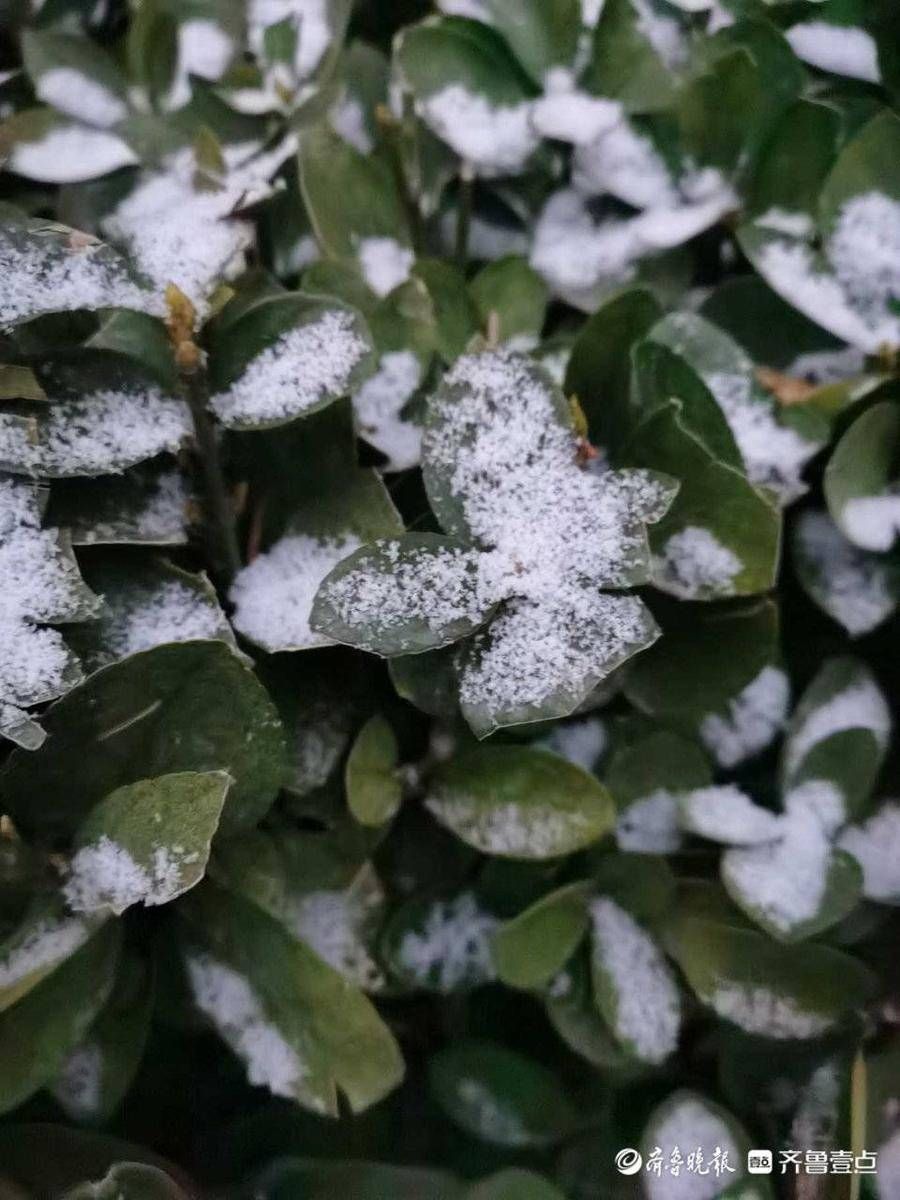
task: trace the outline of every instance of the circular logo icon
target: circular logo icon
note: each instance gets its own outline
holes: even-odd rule
[[[615,1164],[619,1172],[624,1175],[628,1176],[636,1174],[641,1169],[643,1161],[642,1156],[639,1151],[633,1148],[624,1148],[617,1153],[615,1157]]]

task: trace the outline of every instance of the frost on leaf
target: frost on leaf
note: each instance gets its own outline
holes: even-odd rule
[[[757,676],[729,701],[722,710],[703,715],[699,727],[700,738],[720,766],[733,767],[764,750],[773,740],[786,723],[790,701],[790,685],[786,673],[780,668],[770,665],[763,668]]]
[[[0,1010],[5,1009],[84,945],[95,928],[95,924],[84,917],[66,912],[58,896],[37,899],[26,913],[17,929],[0,944]]]
[[[681,1019],[680,997],[674,975],[656,943],[631,915],[610,899],[602,897],[593,901],[590,907],[594,982],[601,1010],[617,1039],[640,1061],[655,1064],[663,1062],[676,1048]]]
[[[280,336],[253,358],[228,388],[212,397],[211,406],[224,425],[234,428],[252,428],[280,424],[314,411],[350,391],[370,350],[368,340],[362,336],[359,319],[349,309],[325,308]]]
[[[384,893],[378,880],[371,871],[365,870],[347,889],[324,889],[297,893],[290,896],[283,919],[294,936],[305,943],[322,959],[356,986],[366,991],[380,991],[385,985],[384,975],[373,956],[371,946],[384,901]]]
[[[4,165],[5,169],[39,182],[73,184],[96,179],[123,167],[136,165],[138,158],[126,141],[108,130],[87,127],[56,117],[47,109],[43,113],[21,114],[20,122],[24,126],[26,117],[46,114],[47,120],[36,121],[17,136],[12,132],[9,156]]]
[[[0,710],[3,734],[15,734],[22,744],[33,745],[35,732],[20,709],[58,697],[81,679],[78,662],[56,630],[43,627],[49,624],[68,623],[95,616],[98,604],[81,579],[77,566],[59,531],[41,529],[41,505],[38,491],[30,484],[0,477],[0,576],[4,581],[0,598]]]
[[[124,471],[113,477],[76,479],[55,485],[50,505],[50,518],[69,531],[73,545],[118,545],[177,546],[187,543],[188,506],[191,498],[185,478],[178,469],[158,461]]]
[[[685,794],[681,799],[681,818],[683,827],[690,832],[712,840],[738,845],[754,845],[778,840],[782,834],[783,818],[755,804],[733,784],[696,789]]]
[[[894,904],[900,903],[900,801],[888,800],[862,824],[846,827],[839,836],[837,845],[856,859],[863,871],[863,894],[871,900]]]
[[[667,1164],[676,1152],[684,1159],[693,1154],[698,1164],[706,1164],[706,1173],[691,1172],[683,1168],[674,1179],[665,1169],[658,1177],[653,1171],[643,1173],[648,1200],[711,1200],[722,1193],[725,1179],[732,1182],[743,1174],[744,1153],[732,1124],[721,1109],[698,1094],[683,1089],[672,1095],[651,1115],[645,1135],[646,1155],[658,1148],[661,1152],[663,1164]],[[727,1162],[734,1172],[716,1174],[714,1162]]]
[[[799,578],[811,598],[853,637],[862,636],[880,625],[895,611],[900,600],[900,572],[895,565],[880,556],[860,549],[846,538],[825,512],[810,510],[800,514],[794,530],[794,558]]]
[[[473,893],[463,892],[455,898],[431,901],[399,930],[392,956],[392,967],[402,978],[413,985],[445,993],[473,987],[494,980],[495,974],[491,950],[492,936],[500,924],[497,918],[482,909]]]
[[[833,24],[820,20],[806,20],[793,25],[786,32],[785,36],[798,57],[820,70],[872,83],[879,83],[881,79],[876,41],[869,32],[859,27],[842,24]]]
[[[4,208],[0,240],[0,274],[4,280],[0,299],[0,325],[8,325],[46,313],[113,307],[160,313],[163,301],[140,281],[118,253],[91,236],[47,221],[28,220],[11,208]]]
[[[422,378],[422,365],[417,355],[408,349],[385,353],[380,359],[376,371],[353,396],[354,421],[359,436],[384,455],[387,461],[382,469],[389,472],[409,469],[420,464],[422,431],[419,425],[403,416],[403,411],[418,389]]]

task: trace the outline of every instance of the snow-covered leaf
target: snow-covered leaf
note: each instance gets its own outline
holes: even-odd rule
[[[371,343],[363,320],[351,309],[297,293],[276,295],[253,306],[242,317],[225,325],[212,344],[212,409],[226,427],[242,429],[263,428],[283,424],[316,411],[356,389],[370,370]]]
[[[34,108],[8,117],[0,126],[0,151],[4,156],[6,169],[37,182],[61,184],[75,184],[97,179],[119,169],[137,164],[138,158],[125,139],[106,129],[94,128],[74,122],[48,108]]]
[[[191,499],[188,482],[176,467],[163,460],[128,469],[116,476],[97,479],[86,478],[61,481],[53,488],[48,513],[50,521],[67,529],[73,545],[139,545],[169,547],[187,544],[188,509]]]
[[[664,109],[673,99],[677,75],[688,63],[688,43],[680,19],[654,0],[605,0],[593,36],[593,52],[586,76],[587,85],[598,94],[619,100],[626,108],[640,112]]]
[[[47,30],[25,29],[21,42],[24,66],[32,80],[39,99],[69,117],[101,129],[113,127],[128,114],[126,83],[114,62],[97,43],[87,38]]]
[[[168,903],[200,882],[205,871],[211,845],[232,780],[225,772],[163,774],[115,789],[93,808],[77,832],[63,890],[70,908],[77,913],[119,915],[133,904],[159,905]]]
[[[734,784],[726,784],[693,789],[680,796],[678,806],[682,826],[689,832],[708,839],[734,846],[752,846],[780,841],[787,828],[786,819],[756,804]]]
[[[418,897],[398,907],[385,929],[382,940],[382,951],[393,975],[407,986],[446,994],[478,986],[495,978],[495,970],[492,958],[492,938],[500,923],[497,918],[485,909],[473,893],[463,892],[451,897],[434,899]]]
[[[825,473],[824,490],[831,516],[846,537],[862,551],[888,552],[900,534],[900,478],[897,474],[896,449],[900,441],[900,404],[886,400],[868,407],[844,433],[832,456]]]
[[[683,789],[703,787],[711,781],[710,767],[703,751],[696,743],[668,730],[654,729],[616,747],[604,775],[604,781],[615,799],[618,811],[616,841],[620,851],[642,854],[663,854],[678,851],[683,839],[678,820],[678,793]]]
[[[16,928],[0,943],[0,1012],[6,1010],[50,974],[86,943],[97,927],[98,921],[68,912],[60,894],[54,892],[35,897]]]
[[[883,903],[900,904],[900,804],[895,800],[887,800],[863,824],[848,826],[842,831],[837,841],[838,846],[856,859],[863,872],[863,894],[869,899]]]
[[[487,854],[518,859],[545,859],[567,854],[597,841],[614,823],[614,807],[608,793],[595,777],[547,752],[515,747],[485,746],[465,752],[438,768],[431,780],[426,805],[430,812],[464,841]]]
[[[681,1019],[681,1005],[678,987],[673,973],[656,943],[635,919],[611,899],[601,896],[590,904],[592,940],[592,971],[596,1000],[602,1016],[624,1049],[642,1062],[659,1065],[676,1049]]]
[[[679,1162],[681,1172],[676,1179],[680,1200],[710,1200],[718,1196],[744,1197],[748,1200],[756,1200],[754,1191],[743,1191],[740,1181],[732,1189],[729,1185],[746,1177],[746,1154],[750,1144],[749,1138],[732,1114],[705,1096],[687,1089],[678,1089],[654,1109],[650,1116],[642,1138],[642,1146],[645,1156],[656,1154],[664,1165],[659,1175],[651,1170],[645,1174],[644,1190],[648,1200],[668,1200],[670,1176],[665,1168],[675,1159]],[[698,1166],[705,1164],[705,1171],[693,1173],[684,1166],[691,1156]]]
[[[249,1082],[267,1087],[273,1094],[290,1097],[319,1115],[337,1115],[339,1092],[354,1112],[360,1112],[387,1095],[403,1078],[403,1062],[394,1038],[366,997],[310,949],[252,903],[205,882],[178,906],[186,921],[185,959],[189,983],[196,1005],[245,1064]]]

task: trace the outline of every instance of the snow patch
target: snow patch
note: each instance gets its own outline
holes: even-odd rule
[[[38,97],[45,103],[70,116],[102,129],[108,128],[124,118],[128,112],[127,104],[113,91],[84,73],[72,67],[58,66],[45,71],[38,77],[35,89]]]
[[[461,84],[451,84],[421,101],[420,106],[423,117],[439,136],[465,161],[471,164],[477,174],[487,177],[517,173],[536,149],[540,140],[531,123],[532,103],[525,100],[517,104],[495,106],[483,97],[471,92]]]
[[[619,850],[632,853],[661,854],[675,853],[681,847],[683,840],[678,817],[678,803],[675,794],[662,787],[631,803],[619,815],[615,830],[616,842]]]
[[[410,350],[387,352],[380,359],[377,370],[353,396],[353,409],[358,435],[387,457],[388,461],[382,469],[388,472],[406,470],[419,464],[421,453],[422,430],[420,426],[402,417],[402,410],[418,389],[422,375],[422,367],[418,357]]]
[[[413,251],[392,237],[367,237],[360,242],[357,252],[366,282],[379,298],[385,297],[397,287],[408,280],[415,258]]]
[[[63,123],[52,125],[42,137],[34,141],[16,141],[12,147],[3,168],[11,172],[39,182],[58,183],[77,183],[92,180],[124,167],[136,164],[139,160],[127,143],[117,136],[104,130]]]
[[[472,893],[464,893],[453,900],[437,901],[432,905],[420,931],[411,929],[404,933],[397,950],[398,962],[405,974],[420,984],[445,993],[489,981],[495,977],[491,946],[492,936],[499,924],[496,918],[483,911]]]
[[[893,613],[900,599],[900,588],[895,584],[890,565],[879,558],[865,552],[846,539],[825,512],[808,511],[801,514],[795,528],[796,552],[806,569],[805,585],[816,602],[854,637],[868,633]]]
[[[742,571],[742,562],[730,549],[722,544],[709,529],[698,526],[688,526],[668,538],[662,549],[662,554],[653,560],[659,584],[674,595],[686,599],[734,595],[734,578]]]
[[[665,1114],[662,1120],[651,1124],[653,1145],[661,1149],[663,1165],[667,1163],[676,1148],[685,1160],[692,1153],[707,1166],[708,1174],[701,1174],[684,1169],[677,1175],[664,1171],[659,1175],[646,1171],[641,1176],[648,1200],[710,1200],[719,1195],[736,1176],[729,1174],[716,1174],[712,1167],[713,1158],[727,1156],[729,1165],[742,1172],[742,1157],[729,1126],[698,1097],[685,1093]]]
[[[874,38],[863,28],[832,24],[819,20],[797,23],[787,30],[785,36],[797,56],[809,64],[821,70],[878,84],[881,79],[877,47]]]
[[[861,825],[847,827],[838,838],[838,846],[852,855],[860,865],[864,874],[863,893],[868,899],[888,903],[900,903],[900,801],[889,800]]]
[[[790,685],[785,671],[773,666],[767,666],[736,696],[730,700],[722,711],[708,714],[702,718],[699,728],[701,740],[720,766],[733,767],[763,750],[784,726],[788,714],[790,699]]]

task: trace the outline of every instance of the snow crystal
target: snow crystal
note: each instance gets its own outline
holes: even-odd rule
[[[743,1159],[730,1129],[723,1119],[699,1098],[684,1093],[665,1114],[662,1120],[651,1125],[652,1146],[661,1148],[663,1164],[667,1163],[676,1147],[684,1159],[700,1151],[708,1169],[717,1151],[723,1158],[726,1154],[729,1164],[741,1173]],[[676,1176],[664,1170],[660,1175],[645,1171],[641,1176],[648,1200],[710,1200],[719,1195],[732,1175],[722,1176],[709,1169],[707,1175],[684,1170]]]
[[[698,727],[701,739],[721,767],[733,767],[764,749],[784,726],[788,713],[790,698],[790,686],[785,671],[773,666],[766,666],[745,688],[729,701],[721,712],[710,713],[703,717]]]
[[[225,1040],[246,1064],[249,1083],[267,1087],[273,1094],[292,1098],[307,1073],[307,1069],[297,1054],[268,1018],[261,1000],[246,978],[225,964],[206,954],[190,956],[187,961],[188,976],[196,1004],[212,1021]]]
[[[367,237],[360,242],[357,253],[367,284],[377,296],[384,297],[408,279],[415,259],[414,252],[392,237]]]
[[[139,864],[126,848],[103,834],[98,840],[79,849],[72,858],[63,891],[71,908],[76,912],[110,911],[118,915],[134,904],[142,902],[149,907],[166,903],[181,892],[181,868],[195,857],[186,854],[178,847],[154,847],[148,865]]]
[[[822,442],[809,439],[777,420],[774,402],[754,391],[752,379],[748,374],[724,372],[703,372],[703,379],[721,408],[733,434],[751,482],[771,489],[783,505],[795,499],[806,490],[801,478],[802,469],[821,448]]]
[[[814,748],[829,737],[846,730],[865,729],[871,731],[880,747],[886,745],[891,727],[890,713],[883,695],[873,680],[866,678],[838,692],[806,714],[789,736],[786,747],[786,769],[792,776]]]
[[[870,899],[890,903],[900,902],[900,801],[886,801],[870,818],[860,825],[847,827],[840,835],[837,845],[852,855],[859,863],[863,871],[863,894]]]
[[[832,24],[819,20],[797,23],[787,30],[785,36],[798,57],[816,68],[833,73],[874,83],[881,82],[877,46],[873,37],[863,28]]]
[[[547,94],[535,102],[532,111],[532,125],[542,136],[572,143],[579,146],[591,143],[620,120],[622,108],[617,102],[592,96],[587,93],[574,90],[564,90],[548,86]]]
[[[720,983],[706,1000],[720,1016],[731,1021],[747,1032],[775,1039],[801,1039],[817,1037],[829,1029],[833,1023],[832,1019],[820,1013],[802,1009],[792,997],[783,995],[761,985],[730,983]]]
[[[627,1044],[642,1061],[658,1065],[676,1049],[680,1024],[680,1005],[678,988],[664,957],[652,939],[631,915],[608,898],[601,897],[591,902],[590,911],[593,934],[593,952],[595,964],[608,979],[614,993],[612,1028],[617,1038]]]
[[[0,954],[0,990],[10,989],[30,975],[47,969],[63,961],[85,944],[93,929],[82,917],[66,916],[42,919],[25,929],[24,936],[14,935],[6,941]]]
[[[248,221],[234,218],[233,213],[242,203],[265,194],[270,178],[295,147],[295,139],[287,138],[269,152],[258,154],[255,146],[230,146],[222,149],[227,168],[225,176],[215,187],[195,188],[196,159],[193,147],[185,147],[166,158],[161,169],[146,172],[134,189],[102,223],[106,235],[128,247],[141,271],[162,291],[170,283],[176,284],[203,314],[211,289],[224,278],[230,277],[243,266],[245,252],[253,238],[253,225]]]
[[[742,562],[730,549],[722,544],[709,529],[697,526],[687,526],[682,530],[668,538],[664,545],[662,555],[656,558],[654,563],[657,573],[657,582],[668,591],[681,598],[692,599],[709,596],[725,596],[734,594],[734,579],[742,569]]]
[[[22,236],[17,230],[0,230],[0,273],[4,281],[0,293],[0,325],[50,312],[117,307],[157,312],[161,305],[150,293],[136,285],[126,272],[124,264],[110,261],[100,254],[103,244],[74,230],[64,248],[58,240],[31,235],[23,245]]]
[[[686,829],[708,839],[732,844],[749,846],[778,840],[784,832],[784,819],[757,805],[734,784],[695,789],[685,794],[681,801],[683,823]]]
[[[82,1121],[98,1117],[102,1100],[102,1093],[104,1058],[101,1046],[96,1041],[87,1041],[75,1047],[65,1060],[51,1089],[54,1097],[71,1120]]]
[[[483,97],[471,92],[461,84],[451,84],[421,101],[422,115],[435,131],[462,159],[471,164],[478,174],[488,177],[516,173],[539,145],[539,138],[531,124],[532,104],[525,101],[511,105],[493,106]]]
[[[802,559],[808,574],[804,581],[813,598],[854,637],[868,633],[891,615],[899,602],[893,586],[890,566],[882,560],[861,550],[845,538],[825,512],[808,511],[801,514],[795,528],[797,554]]]
[[[616,843],[619,849],[626,852],[652,854],[667,854],[676,852],[681,846],[683,839],[678,820],[678,808],[676,796],[667,789],[660,788],[630,803],[619,815],[615,830]]]
[[[464,893],[455,899],[435,902],[431,907],[420,931],[408,929],[398,944],[397,959],[405,973],[418,983],[448,993],[463,987],[486,982],[494,978],[491,938],[499,923],[496,918],[480,909],[472,893]]]
[[[4,166],[6,170],[40,182],[59,183],[76,183],[91,180],[138,162],[138,158],[125,141],[112,133],[71,124],[54,124],[37,141],[18,141],[14,143]]]
[[[234,627],[256,644],[268,650],[303,649],[331,644],[329,639],[311,630],[309,622],[313,600],[322,581],[333,568],[362,544],[353,534],[347,533],[332,539],[321,539],[302,534],[289,534],[276,542],[270,550],[259,555],[237,574],[229,596],[236,609],[233,616]]]
[[[900,301],[900,202],[876,190],[851,197],[841,206],[826,245],[826,253],[837,278],[854,307],[870,321],[878,321],[890,306]]]
[[[105,596],[105,612],[101,614],[101,660],[106,662],[170,642],[182,642],[198,639],[213,639],[228,636],[229,628],[226,619],[213,598],[199,587],[177,579],[167,579],[145,586],[132,586]]]
[[[325,401],[344,394],[349,390],[352,375],[368,352],[368,345],[357,332],[354,315],[347,309],[330,309],[314,320],[291,329],[255,357],[228,389],[213,396],[210,403],[213,410],[226,425],[254,425],[287,420],[301,415]]]
[[[388,461],[383,469],[387,471],[402,471],[418,465],[420,459],[422,432],[421,427],[401,417],[402,410],[415,393],[421,381],[422,367],[418,358],[411,350],[387,352],[381,357],[377,370],[353,396],[353,407],[357,432],[366,441],[385,455]]]
[[[592,770],[608,745],[609,737],[604,721],[596,717],[588,717],[558,725],[552,731],[540,744],[568,761],[588,771]]]
[[[845,341],[870,354],[876,354],[884,343],[895,344],[900,342],[900,318],[886,310],[866,316],[855,310],[839,280],[817,264],[810,246],[803,242],[775,238],[765,244],[759,258],[759,269],[771,287],[807,316]],[[848,266],[846,274],[851,275],[854,269]]]
[[[883,495],[851,498],[844,504],[840,516],[844,530],[853,543],[867,551],[884,552],[889,550],[900,533],[900,488]]]
[[[329,19],[330,0],[250,0],[247,13],[248,39],[251,50],[258,55],[263,54],[265,29],[290,19],[297,30],[297,46],[293,65],[298,79],[303,80],[314,72],[332,41],[332,31]]]
[[[492,1143],[511,1147],[532,1145],[532,1138],[516,1111],[492,1092],[483,1081],[471,1078],[463,1077],[458,1080],[456,1085],[458,1100],[466,1109],[467,1121],[477,1129],[480,1136]]]
[[[101,128],[108,128],[124,118],[128,112],[127,104],[113,91],[84,73],[72,67],[59,66],[46,71],[38,76],[35,91],[41,100],[69,116],[74,117]]]
[[[153,457],[163,451],[176,451],[189,436],[192,428],[188,408],[180,399],[164,395],[157,387],[131,391],[101,390],[85,394],[75,399],[59,399],[47,406],[38,423],[38,441],[24,453],[20,466],[29,473],[54,477],[118,473],[125,467]]]
[[[365,928],[373,907],[377,908],[381,901],[380,892],[362,896],[342,890],[319,890],[298,895],[288,909],[287,923],[295,937],[304,942],[327,963],[357,986],[371,992],[385,986],[383,974],[369,952],[365,937]]]

